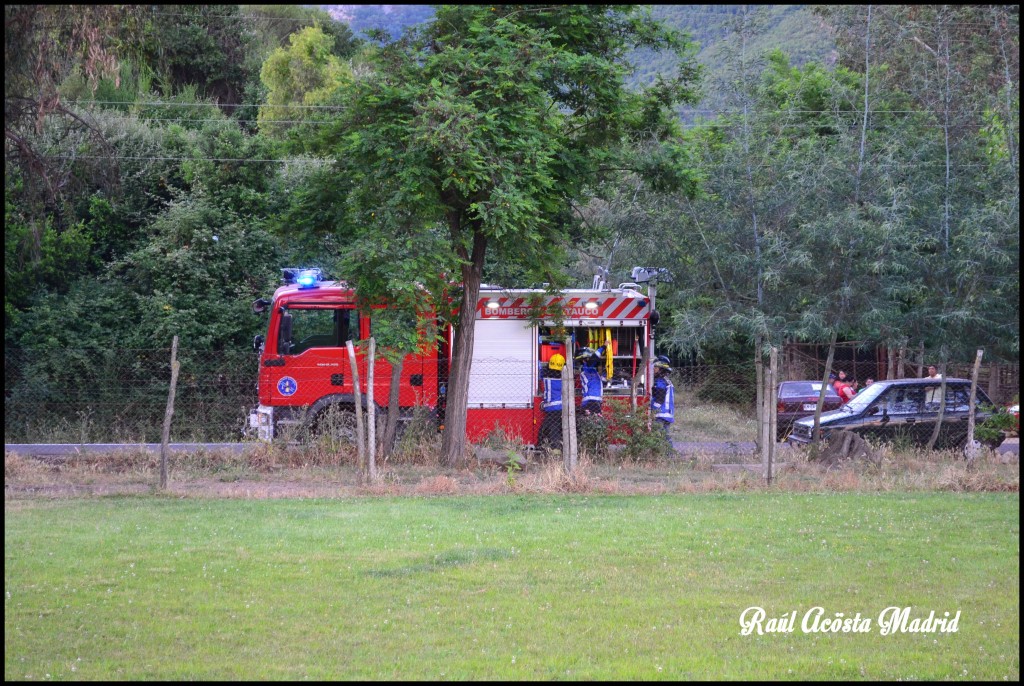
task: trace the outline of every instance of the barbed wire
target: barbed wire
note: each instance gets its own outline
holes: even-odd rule
[[[284,158],[280,159],[264,158],[228,158],[194,157],[150,156],[83,155],[38,155],[43,159],[84,160],[123,160],[146,161],[193,161],[247,163],[270,163],[287,164],[291,163],[306,164],[326,164],[337,161],[333,158]],[[945,167],[947,163],[941,159],[936,161],[881,164],[872,165],[876,168],[910,168],[936,166],[934,167]],[[954,162],[949,164],[950,168],[991,168],[993,164],[977,163],[964,163]]]
[[[5,443],[158,441],[162,431],[170,374],[170,348],[113,349],[88,347],[49,350],[5,349]],[[249,348],[219,351],[179,349],[180,367],[171,436],[176,440],[238,441],[248,420],[248,412],[257,405],[258,358]],[[679,417],[698,416],[705,422],[742,417],[753,441],[755,380],[751,363],[739,363],[676,365],[673,373]],[[525,406],[534,407],[541,391],[532,385],[535,380],[530,361],[494,358],[474,361],[471,398],[483,403],[515,393]],[[990,371],[985,389],[998,391],[997,401],[1012,398],[1019,386],[1019,367],[982,365]],[[822,379],[825,362],[801,349],[794,350],[783,379]],[[844,370],[854,379],[885,378],[885,364],[877,360],[839,358],[833,363],[833,370]],[[605,399],[629,400],[625,386],[609,383]],[[950,363],[947,377],[962,376],[971,368],[971,362]],[[908,361],[906,371],[913,377],[920,362]],[[359,359],[360,377],[365,384],[366,358]],[[623,374],[633,374],[632,360],[624,359]],[[378,376],[376,388],[381,389],[389,383],[386,375]],[[849,355],[855,344],[836,346]],[[443,373],[426,383],[445,383]],[[331,390],[326,377],[321,383],[323,391]]]

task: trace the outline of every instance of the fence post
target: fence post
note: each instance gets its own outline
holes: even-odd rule
[[[967,433],[965,448],[965,455],[968,467],[972,467],[974,462],[978,455],[979,451],[974,439],[975,421],[976,393],[979,369],[983,355],[983,349],[978,349],[972,372],[971,379]]]
[[[353,380],[354,407],[356,422],[356,434],[357,452],[359,465],[360,475],[362,475],[366,468],[365,448],[362,411],[360,392],[360,387],[357,362],[352,340],[346,342]]]
[[[764,445],[765,425],[768,420],[764,411],[764,376],[763,363],[762,340],[759,334],[755,339],[755,359],[755,400],[757,428],[755,451],[764,458],[765,443]]]
[[[371,337],[369,341],[367,378],[367,407],[368,411],[367,432],[368,472],[371,481],[376,480],[376,466],[375,462],[376,450],[376,411],[374,393],[374,372],[376,351],[375,338]]]
[[[171,377],[168,398],[163,426],[161,449],[160,470],[160,482],[159,486],[162,491],[167,489],[167,459],[170,427],[173,413],[176,385],[180,364],[177,360],[176,355],[178,344],[178,336],[174,335],[172,343],[171,358]]]
[[[773,460],[778,433],[777,426],[777,410],[778,362],[777,349],[773,345],[770,349],[769,365],[765,396],[767,418],[766,447],[765,453],[766,457],[765,474],[766,481],[769,486],[772,482],[773,476]]]
[[[575,418],[575,406],[573,356],[572,337],[565,337],[566,360],[562,372],[562,408],[563,460],[565,470],[570,473],[575,469],[577,462],[577,436]]]

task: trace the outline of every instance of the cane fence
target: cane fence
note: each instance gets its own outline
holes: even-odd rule
[[[5,350],[5,443],[151,443],[160,441],[171,375],[170,347],[158,349],[63,349],[44,352],[16,349]],[[251,350],[199,350],[178,347],[180,366],[170,440],[177,442],[236,442],[242,440],[249,423],[248,413],[257,403],[258,359]],[[756,375],[753,363],[744,364],[677,366],[670,376],[675,387],[676,421],[672,431],[677,441],[754,441],[758,435],[756,415]],[[501,418],[501,398],[513,396],[520,401],[507,404],[509,414],[540,398],[540,364],[536,375],[519,360],[485,360],[476,365],[470,385],[470,408],[476,400],[491,407]],[[629,399],[628,383],[618,375],[606,386],[605,398]],[[1006,402],[1017,393],[1017,378],[1005,375],[1006,365],[1001,368],[1002,397],[995,402]],[[347,377],[350,372],[347,356],[341,355],[338,370]],[[362,388],[366,387],[367,370],[364,358],[358,367]],[[376,388],[389,384],[390,379],[377,373]],[[448,380],[443,377],[424,381],[444,387]],[[950,368],[957,374],[971,369],[965,364]],[[376,403],[386,405],[387,395],[378,391]],[[960,402],[959,396],[949,397],[950,407]],[[819,380],[825,371],[822,364],[815,372]],[[792,377],[782,368],[779,381]]]

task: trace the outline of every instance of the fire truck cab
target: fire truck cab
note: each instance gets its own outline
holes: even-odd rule
[[[472,319],[475,327],[467,412],[467,438],[475,443],[497,429],[534,446],[543,416],[541,371],[556,352],[569,360],[581,348],[603,349],[604,355],[598,367],[603,378],[605,399],[630,399],[632,378],[643,375],[643,352],[650,343],[651,303],[636,284],[623,284],[618,288],[567,289],[555,296],[541,289],[509,289],[484,284]],[[270,301],[256,300],[253,311],[270,311],[266,337],[258,336],[255,345],[259,353],[258,405],[250,414],[250,427],[259,439],[272,440],[287,427],[313,427],[327,409],[354,412],[356,399],[346,341],[355,343],[361,402],[365,408],[367,384],[365,341],[372,335],[372,319],[357,311],[354,292],[344,281],[324,281],[317,270],[285,269],[285,281]],[[443,425],[447,379],[453,337],[451,327],[438,330],[436,340],[425,339],[421,349],[405,358],[399,383],[399,419],[409,419],[417,407],[428,409]],[[380,417],[388,410],[392,366],[379,355],[374,366],[374,400]],[[642,382],[637,389],[637,403],[647,402]],[[567,336],[572,350],[564,348]]]

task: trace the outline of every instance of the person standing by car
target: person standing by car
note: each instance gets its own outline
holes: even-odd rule
[[[844,404],[848,402],[855,396],[856,392],[853,386],[846,379],[845,372],[840,371],[838,377],[834,374],[830,374],[830,380],[833,380],[833,386],[837,394]]]
[[[863,391],[869,387],[874,384],[874,379],[870,377],[868,377],[865,382],[865,385],[858,390],[857,393],[863,392]]]
[[[841,370],[838,374],[839,381],[849,386],[855,396],[859,389],[859,383],[855,380],[850,380],[847,375],[846,372]]]
[[[660,355],[654,365],[654,381],[651,396],[651,408],[655,424],[662,430],[673,452],[675,452],[675,447],[670,434],[670,425],[674,423],[674,386],[669,376],[672,370],[667,356]]]
[[[847,402],[846,401],[842,390],[845,385],[838,377],[836,373],[833,372],[829,374],[829,382],[832,387],[843,403]]]
[[[550,358],[547,366],[542,373],[543,392],[542,405],[544,415],[539,432],[538,441],[538,448],[549,446],[553,449],[562,449],[562,384],[561,373],[565,363],[565,359],[561,354],[555,353]]]

